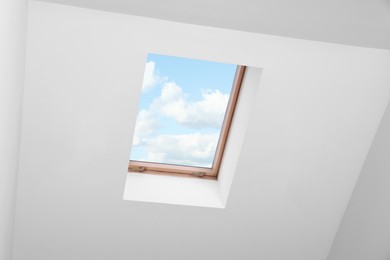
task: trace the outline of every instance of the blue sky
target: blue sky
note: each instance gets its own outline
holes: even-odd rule
[[[153,54],[149,54],[147,59],[135,131],[130,159],[134,160],[207,167],[211,167],[213,161],[216,145],[218,141],[220,129],[229,97],[236,69],[236,65]]]

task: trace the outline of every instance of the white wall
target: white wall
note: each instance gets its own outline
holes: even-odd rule
[[[2,0],[0,3],[0,260],[10,260],[11,258],[13,235],[17,173],[18,165],[21,115],[22,99],[22,93],[24,81],[24,71],[25,45],[27,18],[27,0]]]
[[[370,259],[377,260],[390,260],[390,106],[388,106],[360,176],[332,247],[328,260],[343,260],[347,259],[362,260]]]
[[[157,259],[257,259],[320,260],[326,258],[345,209],[390,96],[390,52],[386,51],[276,37],[176,23],[32,1],[30,8],[23,126],[14,255],[14,260]],[[152,52],[242,64],[262,68],[263,72],[226,209],[215,209],[123,201],[127,164],[147,51]]]

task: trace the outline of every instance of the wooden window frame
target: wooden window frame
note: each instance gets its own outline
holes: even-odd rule
[[[132,172],[154,174],[160,174],[185,177],[198,177],[208,179],[217,179],[228,137],[234,114],[244,76],[246,68],[245,66],[238,65],[236,71],[229,100],[228,103],[224,119],[221,129],[220,135],[214,158],[213,164],[211,168],[179,165],[149,162],[129,160],[128,171]]]

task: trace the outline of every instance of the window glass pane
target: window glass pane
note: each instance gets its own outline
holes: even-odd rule
[[[214,158],[236,70],[236,65],[152,54],[148,54],[137,118],[130,160],[203,167],[211,168]]]

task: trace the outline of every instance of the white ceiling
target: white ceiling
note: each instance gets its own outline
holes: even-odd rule
[[[164,1],[158,0],[44,0],[46,1],[129,14],[156,18],[186,23],[203,25],[252,32],[270,34],[303,39],[329,42],[368,47],[390,49],[390,0],[330,0],[326,1],[316,0],[242,0],[238,1],[214,0],[168,0]]]
[[[260,259],[273,260],[325,260],[390,95],[390,51],[367,49],[217,29],[52,4],[31,0],[29,15],[25,90],[15,229],[14,260],[129,260],[200,260]],[[226,210],[123,201],[126,170],[146,54],[150,51],[160,53],[229,62],[264,68],[238,163]]]

